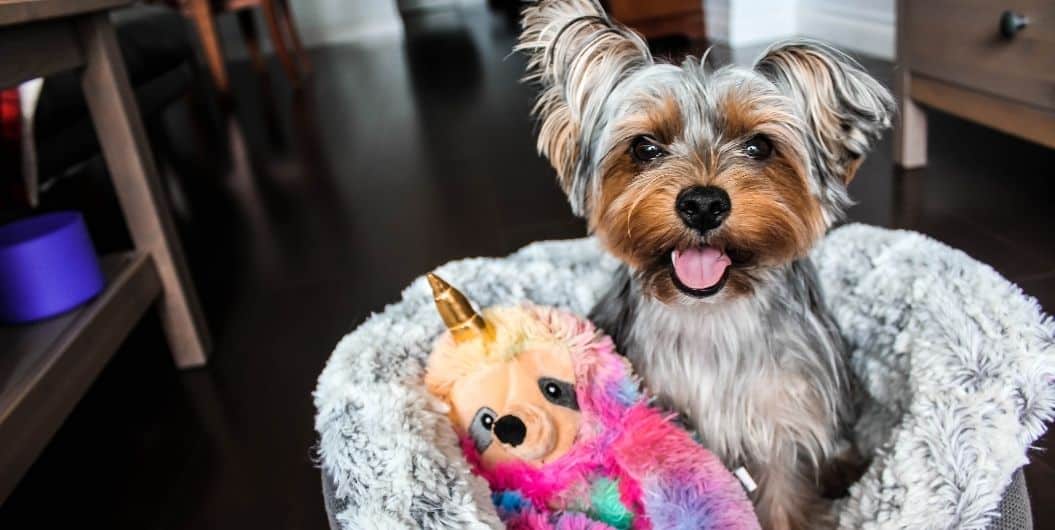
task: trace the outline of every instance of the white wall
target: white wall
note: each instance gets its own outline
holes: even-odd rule
[[[895,0],[798,0],[798,30],[800,34],[824,40],[841,47],[872,56],[890,60],[895,57],[896,16]]]
[[[797,0],[703,0],[707,34],[709,38],[728,44],[733,47],[763,43],[796,34]]]
[[[397,6],[397,0],[292,0],[292,7],[303,39],[307,46],[370,39],[402,38],[403,33],[403,25]]]
[[[486,4],[486,0],[397,0],[397,4],[401,12],[409,12],[434,9],[447,9],[462,6],[474,6]]]
[[[486,0],[291,0],[291,6],[298,29],[306,46],[313,46],[370,41],[383,42],[401,39],[404,35],[404,26],[400,11],[411,13],[421,10],[484,7]],[[223,43],[225,56],[230,59],[245,60],[248,55],[234,16],[218,16],[217,22]],[[270,53],[272,48],[266,25],[258,12],[255,17],[262,48],[265,53]]]
[[[710,39],[727,44],[733,49],[762,44],[797,35],[825,40],[843,48],[875,57],[892,60],[895,54],[895,0],[700,0],[704,5],[707,35]],[[482,5],[486,0],[292,0],[292,8],[303,38],[307,46],[364,40],[398,39],[404,35],[403,23],[399,13],[401,4],[404,9],[457,5]],[[235,57],[244,57],[244,50],[233,20],[226,20],[234,17],[221,17],[221,24],[229,54]],[[259,31],[266,36],[264,25],[258,24]]]
[[[893,59],[895,52],[895,0],[702,0],[704,5],[708,37],[733,48],[761,44],[797,35],[820,39],[853,51],[885,59]]]

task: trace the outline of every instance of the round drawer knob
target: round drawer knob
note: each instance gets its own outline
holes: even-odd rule
[[[1010,39],[1029,24],[1029,19],[1023,15],[1009,10],[1002,13],[1000,21],[1000,31],[1003,37]]]

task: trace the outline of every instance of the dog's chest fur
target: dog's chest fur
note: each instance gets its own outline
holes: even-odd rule
[[[765,456],[788,449],[816,465],[830,457],[851,405],[843,345],[832,320],[820,300],[815,270],[806,259],[761,273],[759,287],[753,295],[731,300],[716,299],[668,305],[642,294],[630,272],[622,269],[612,289],[596,306],[591,317],[614,338],[648,388],[665,405],[681,413],[698,432],[706,445],[729,465],[765,465]]]

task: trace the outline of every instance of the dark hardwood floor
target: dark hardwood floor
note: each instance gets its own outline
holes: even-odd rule
[[[155,315],[148,316],[115,357],[0,511],[0,528],[253,528],[318,529],[326,526],[312,450],[314,442],[312,392],[318,374],[336,341],[372,311],[398,299],[401,288],[416,276],[448,260],[475,255],[504,255],[533,240],[583,236],[584,224],[571,216],[548,165],[536,155],[529,112],[533,90],[519,83],[524,59],[510,53],[515,31],[503,18],[468,10],[409,21],[406,42],[340,46],[313,50],[315,74],[301,95],[292,92],[276,69],[268,80],[256,77],[246,63],[232,64],[235,101],[231,115],[220,112],[209,97],[174,106],[149,129],[164,166],[187,253],[217,345],[208,368],[180,373],[173,367]],[[931,114],[931,165],[909,174],[893,169],[888,137],[867,160],[850,189],[859,203],[851,212],[852,220],[921,230],[986,262],[1055,311],[1055,238],[1050,200],[1055,189],[1053,152],[947,116]],[[81,178],[64,180],[47,199],[54,205],[76,204],[86,210],[99,249],[119,248],[127,239],[98,164],[92,164]],[[1055,460],[1038,448],[1027,471],[1039,528],[1055,525]],[[865,66],[888,83],[891,64],[868,59]]]

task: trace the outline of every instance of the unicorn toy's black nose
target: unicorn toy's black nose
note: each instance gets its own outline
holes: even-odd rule
[[[505,415],[498,419],[494,426],[493,431],[497,438],[503,443],[515,447],[521,444],[524,440],[526,436],[526,426],[520,418],[512,415]]]

